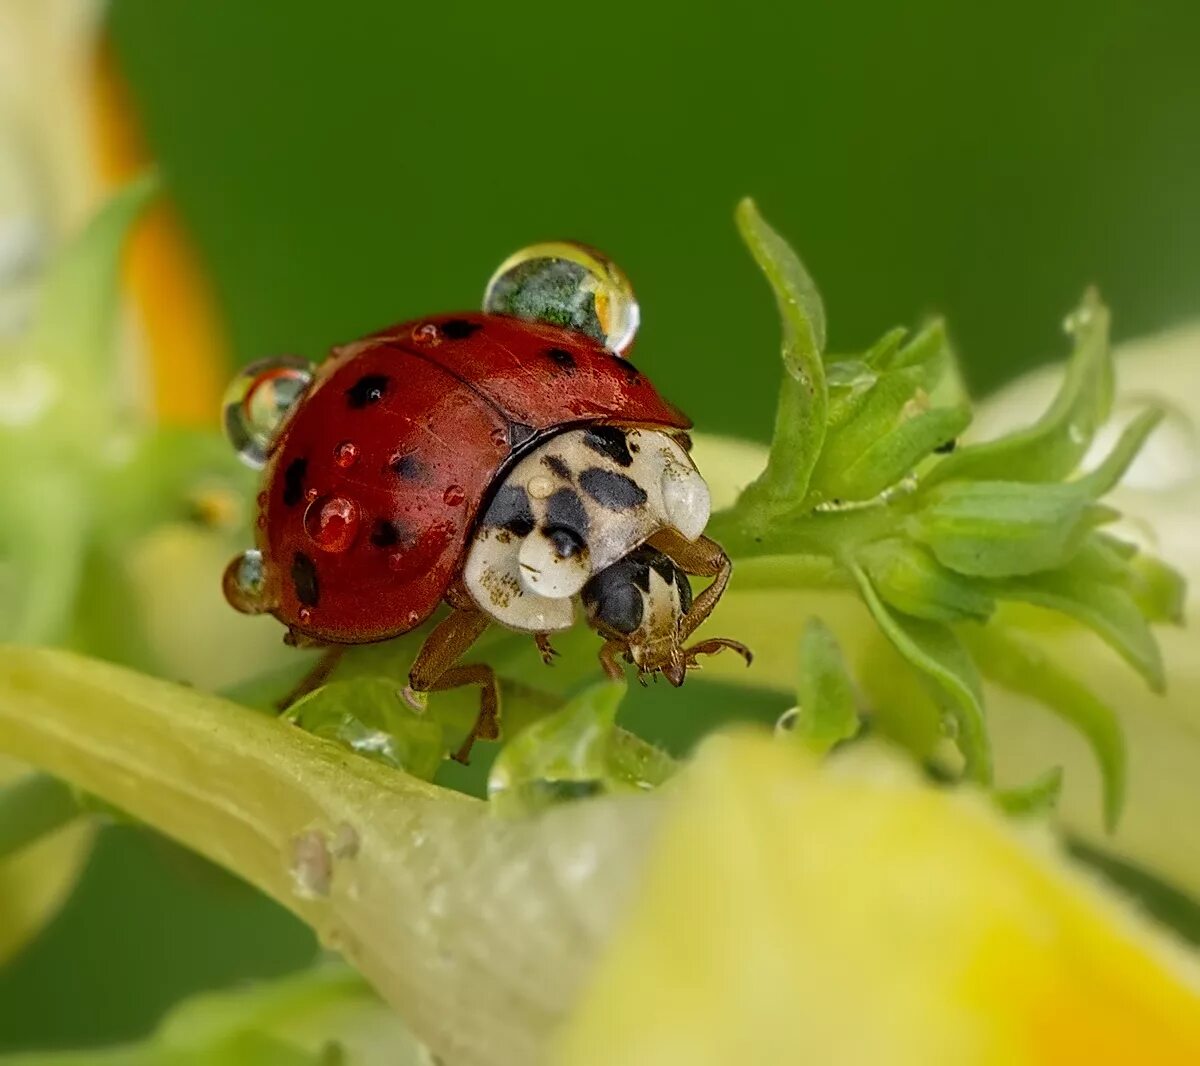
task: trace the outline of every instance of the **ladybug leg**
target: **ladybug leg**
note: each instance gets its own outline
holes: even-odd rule
[[[409,688],[414,694],[441,691],[478,683],[481,687],[480,711],[470,733],[453,758],[464,764],[468,762],[471,748],[476,739],[496,739],[499,735],[499,703],[497,682],[492,668],[483,664],[453,665],[456,661],[478,638],[489,624],[488,616],[477,610],[457,609],[434,628],[420,649],[409,674]]]
[[[714,577],[709,586],[696,596],[690,609],[680,622],[680,640],[685,639],[706,620],[724,593],[729,581],[732,569],[731,561],[721,546],[709,538],[702,536],[690,542],[674,529],[660,530],[648,543],[661,551],[686,573],[701,577]]]
[[[554,660],[559,654],[552,646],[550,642],[550,634],[542,632],[534,635],[536,645],[541,655],[543,663],[547,665],[553,665]]]
[[[276,705],[278,710],[285,711],[300,699],[325,684],[340,662],[347,648],[341,644],[326,649],[314,665],[287,694]]]
[[[603,670],[609,678],[615,681],[622,681],[624,677],[624,672],[616,657],[626,649],[627,645],[619,640],[608,639],[603,644],[598,654]]]

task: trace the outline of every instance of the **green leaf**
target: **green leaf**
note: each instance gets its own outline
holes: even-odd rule
[[[985,621],[994,611],[994,599],[978,583],[944,567],[923,547],[901,538],[891,538],[869,544],[857,552],[856,557],[879,595],[888,605],[910,616],[934,622],[951,622],[965,620]]]
[[[1129,592],[1118,586],[1098,581],[1089,574],[1086,559],[1082,567],[1074,561],[1054,571],[991,583],[989,587],[998,599],[1020,601],[1065,614],[1091,629],[1135,669],[1154,692],[1161,692],[1165,684],[1161,652],[1145,618]]]
[[[940,705],[956,724],[956,743],[963,756],[967,777],[988,785],[992,776],[992,757],[984,719],[980,683],[973,663],[953,631],[945,625],[909,617],[891,611],[879,596],[865,572],[855,565],[852,569],[864,600],[879,627],[909,664],[928,679]]]
[[[794,250],[764,221],[752,200],[746,198],[737,207],[736,220],[743,239],[774,291],[783,327],[782,357],[785,371],[778,404],[773,440],[767,467],[759,481],[748,490],[753,498],[758,492],[799,502],[803,497],[823,443],[826,427],[827,393],[822,355],[825,343],[825,318],[823,305],[813,282]]]
[[[1181,626],[1184,622],[1187,592],[1187,582],[1180,572],[1161,560],[1144,553],[1140,553],[1129,561],[1129,590],[1138,608],[1149,622],[1165,622]]]
[[[149,175],[134,181],[116,194],[75,239],[57,255],[48,272],[33,329],[32,349],[40,364],[51,372],[63,404],[55,417],[63,421],[61,432],[79,437],[97,422],[94,413],[111,420],[119,405],[121,374],[115,360],[115,330],[122,249],[132,224],[160,190],[156,176]],[[86,441],[89,449],[95,448],[96,437]]]
[[[916,540],[928,546],[942,564],[962,574],[983,577],[1002,577],[1034,573],[1061,566],[1074,555],[1093,527],[1116,516],[1109,509],[1097,507],[1076,484],[1040,484],[998,481],[955,481],[941,484],[920,495],[917,512],[906,521],[905,530]]]
[[[397,769],[404,770],[423,780],[432,780],[448,750],[459,743],[459,737],[448,737],[441,723],[429,713],[418,713],[405,701],[396,680],[378,677],[362,677],[347,681],[335,681],[302,698],[289,709],[284,718],[314,735],[339,742],[359,754]]]
[[[1053,482],[1063,479],[1078,467],[1098,428],[1108,419],[1112,408],[1114,371],[1108,344],[1109,314],[1095,290],[1089,290],[1067,325],[1076,340],[1061,388],[1048,410],[1032,426],[999,439],[965,447],[945,459],[929,474],[929,485],[952,479],[1002,479],[1008,481]]]
[[[1056,808],[1061,794],[1063,779],[1062,767],[1053,767],[1027,786],[994,791],[993,798],[1000,808],[1010,815],[1018,817],[1042,816]]]
[[[1085,737],[1092,749],[1100,769],[1103,788],[1105,821],[1110,832],[1115,828],[1124,802],[1127,760],[1124,737],[1118,718],[1112,709],[1062,669],[1038,647],[993,623],[963,634],[980,669],[986,678],[1012,692],[1033,698],[1071,724]]]
[[[658,750],[627,733],[618,741],[614,718],[626,691],[624,684],[603,681],[582,691],[561,709],[528,726],[504,746],[493,765],[488,782],[489,799],[497,813],[507,816],[523,816],[564,801],[628,789],[646,789],[661,783],[673,767],[671,760]]]
[[[800,645],[800,675],[797,693],[798,708],[790,735],[812,752],[823,755],[839,742],[855,735],[859,729],[859,720],[853,686],[835,637],[826,625],[817,618],[811,618],[805,628]]]

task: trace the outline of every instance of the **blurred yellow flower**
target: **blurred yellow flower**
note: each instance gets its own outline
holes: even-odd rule
[[[936,791],[884,751],[859,749],[820,766],[791,746],[748,735],[708,741],[676,790],[641,891],[563,1036],[556,1061],[564,1066],[818,1063],[845,1066],[984,1066],[1153,1063],[1157,1066],[1200,1062],[1200,972],[1194,959],[1061,859],[1047,831],[1006,821],[978,793]]]

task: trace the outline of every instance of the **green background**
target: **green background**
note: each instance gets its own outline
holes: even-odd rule
[[[162,168],[215,280],[239,360],[288,351],[316,357],[330,344],[407,316],[477,304],[484,280],[509,251],[543,237],[572,236],[605,248],[632,276],[644,310],[636,361],[706,429],[766,438],[775,390],[777,326],[769,295],[737,241],[730,214],[738,196],[754,194],[768,218],[797,244],[825,293],[834,349],[861,347],[889,326],[944,312],[978,392],[1064,350],[1058,324],[1086,284],[1098,283],[1115,310],[1119,338],[1155,330],[1196,312],[1200,267],[1199,6],[1193,0],[974,4],[943,0],[896,3],[487,4],[265,0],[118,0],[111,15],[115,42]],[[129,826],[108,830],[76,897],[42,939],[0,974],[0,1047],[102,1042],[143,1033],[180,994],[301,965],[315,950],[309,935],[281,911],[199,862]],[[640,698],[630,713],[654,736],[651,700]],[[781,708],[762,696],[748,712],[768,719]]]

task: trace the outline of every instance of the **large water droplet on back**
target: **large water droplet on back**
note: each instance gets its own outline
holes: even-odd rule
[[[275,605],[271,600],[268,590],[267,574],[262,552],[252,548],[235,557],[226,568],[222,583],[225,596],[230,605],[240,612],[247,614],[260,614],[271,610]]]
[[[535,244],[517,252],[504,261],[488,283],[482,307],[488,312],[558,325],[588,335],[619,355],[625,353],[632,344],[640,323],[640,311],[629,280],[616,264],[594,249],[573,242],[560,241]]]
[[[229,385],[223,399],[223,423],[226,434],[242,461],[255,468],[263,467],[271,444],[288,415],[308,388],[313,378],[311,366],[303,360],[293,357],[281,357],[255,363],[245,368]]]

